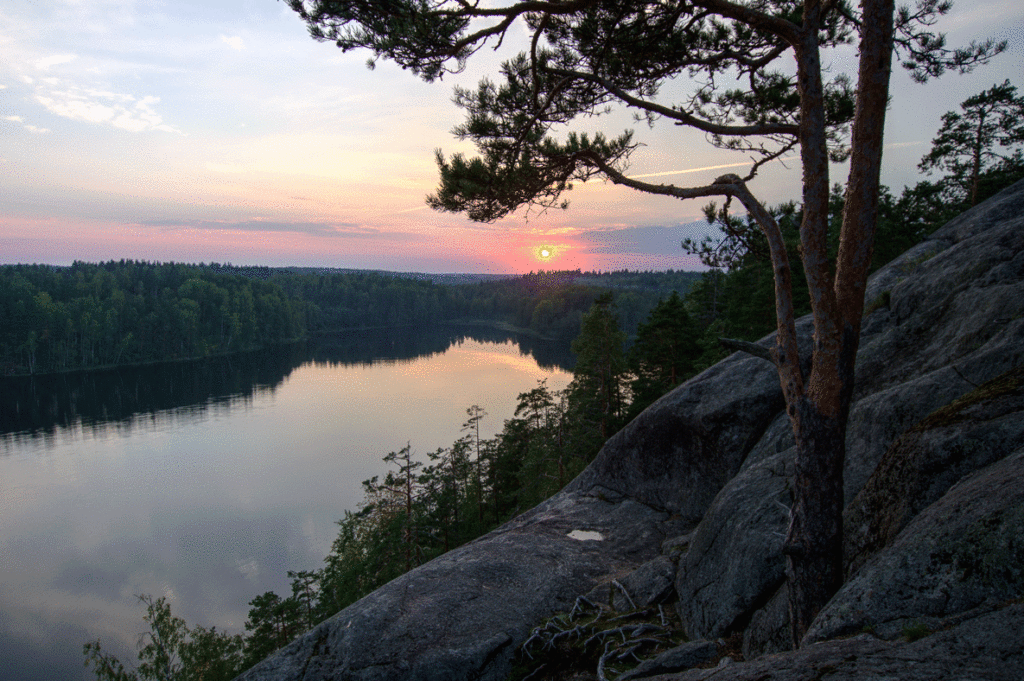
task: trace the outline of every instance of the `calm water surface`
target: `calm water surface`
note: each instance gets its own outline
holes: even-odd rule
[[[457,440],[468,406],[478,403],[489,412],[481,427],[491,437],[513,413],[517,396],[546,379],[549,387],[560,390],[572,377],[563,367],[571,361],[564,347],[483,331],[439,330],[414,334],[375,333],[351,334],[320,344],[190,364],[0,382],[0,680],[92,679],[82,666],[81,644],[99,637],[107,650],[134,660],[135,642],[144,625],[136,593],[168,596],[174,613],[190,622],[241,632],[251,598],[270,589],[289,594],[287,571],[319,568],[335,535],[335,521],[361,501],[361,481],[383,472],[382,456],[409,443],[421,455]]]

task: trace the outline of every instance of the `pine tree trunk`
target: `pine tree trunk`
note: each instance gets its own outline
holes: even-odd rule
[[[851,402],[867,275],[870,265],[875,233],[884,127],[894,36],[894,0],[862,0],[862,19],[857,106],[852,126],[850,172],[834,278],[830,278],[823,242],[825,230],[808,219],[810,212],[806,207],[819,201],[823,170],[816,170],[807,162],[817,160],[814,135],[801,138],[805,177],[805,216],[801,231],[803,258],[814,311],[814,351],[811,372],[804,390],[793,389],[792,367],[778,363],[797,445],[791,522],[784,549],[788,557],[789,604],[793,647],[797,647],[818,613],[843,584],[842,546],[843,474],[847,420]],[[808,0],[806,13],[810,18],[818,3]],[[804,49],[799,56],[816,57],[815,49]],[[816,94],[813,88],[804,88],[801,95]],[[785,327],[780,313],[780,340]],[[801,106],[813,105],[815,97]],[[807,85],[817,85],[811,77]]]
[[[842,584],[843,571],[842,556],[843,464],[845,456],[845,420],[824,415],[805,397],[797,406],[799,427],[796,435],[797,453],[795,462],[794,491],[795,498],[785,550],[788,555],[787,575],[789,586],[789,602],[793,647],[798,648],[802,637],[821,608],[836,592]]]
[[[979,115],[979,120],[976,131],[972,154],[970,202],[971,207],[977,205],[977,198],[981,163],[982,143],[982,139],[985,120],[985,112],[983,108]]]

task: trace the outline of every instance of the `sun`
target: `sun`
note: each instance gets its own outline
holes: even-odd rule
[[[552,258],[555,254],[555,248],[551,246],[539,246],[534,249],[535,255],[539,260],[546,261]]]

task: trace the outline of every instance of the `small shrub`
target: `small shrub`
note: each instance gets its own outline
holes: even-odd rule
[[[864,312],[865,317],[882,308],[889,308],[891,300],[891,291],[887,290],[881,293],[866,305]]]
[[[921,639],[933,633],[928,625],[920,621],[916,621],[906,624],[902,629],[902,634],[908,642],[913,642]]]

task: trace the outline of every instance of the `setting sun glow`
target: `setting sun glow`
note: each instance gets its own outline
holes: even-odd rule
[[[544,261],[548,260],[554,256],[555,252],[554,248],[550,246],[540,246],[535,249],[535,253],[537,258]]]

